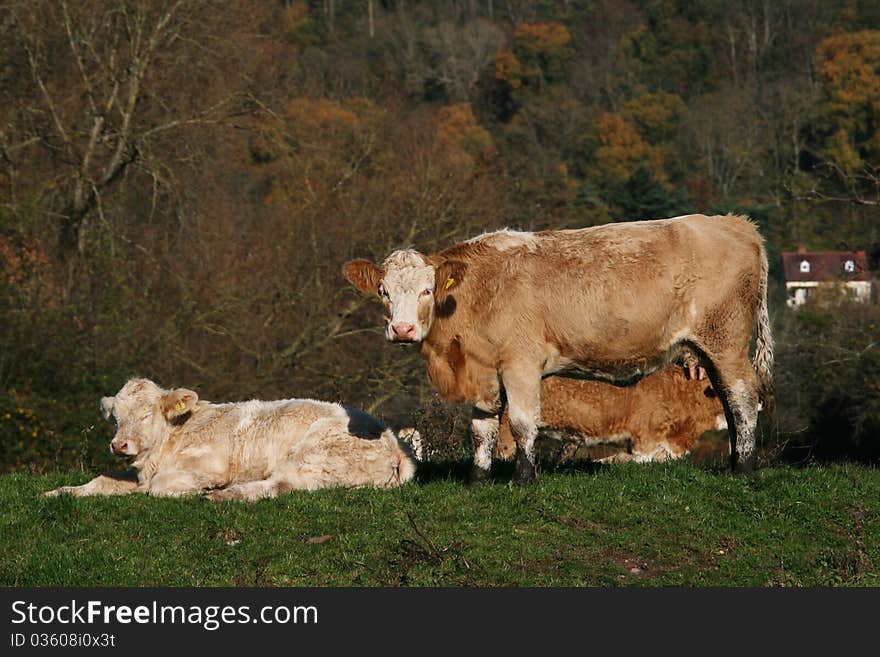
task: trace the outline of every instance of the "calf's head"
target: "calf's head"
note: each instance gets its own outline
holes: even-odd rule
[[[414,250],[397,250],[387,257],[380,267],[365,259],[354,260],[345,264],[343,273],[346,279],[361,291],[379,297],[384,304],[386,323],[385,336],[388,341],[406,343],[419,343],[428,335],[439,307],[460,283],[466,268],[463,262],[455,260],[444,260],[437,257],[426,256]]]
[[[131,379],[115,396],[102,398],[100,404],[104,418],[109,420],[112,415],[118,427],[110,446],[111,452],[119,455],[134,456],[150,448],[170,431],[172,424],[191,411],[198,400],[197,393],[186,389],[164,390],[148,379]]]

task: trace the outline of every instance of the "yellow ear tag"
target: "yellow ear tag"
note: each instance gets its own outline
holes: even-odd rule
[[[446,281],[446,283],[444,289],[447,290],[451,288],[455,283],[455,279],[451,277]]]
[[[178,401],[176,405],[175,406],[175,410],[180,411],[184,410],[186,407],[186,403],[183,401]]]

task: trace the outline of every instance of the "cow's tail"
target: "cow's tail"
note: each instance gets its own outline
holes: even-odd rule
[[[768,265],[766,253],[762,247],[761,252],[761,276],[758,288],[758,293],[756,319],[756,347],[753,361],[753,365],[757,375],[759,386],[759,393],[763,409],[766,413],[772,413],[775,406],[775,400],[772,377],[772,373],[774,357],[773,351],[774,347],[769,317],[767,299],[768,277]]]
[[[402,441],[410,445],[415,457],[419,461],[424,461],[426,456],[426,449],[423,438],[418,430],[413,427],[409,427],[398,430],[397,437]]]
[[[411,445],[400,436],[395,434],[390,429],[386,429],[383,433],[382,438],[390,450],[396,460],[396,483],[402,484],[414,478],[417,468],[419,462],[414,453]]]

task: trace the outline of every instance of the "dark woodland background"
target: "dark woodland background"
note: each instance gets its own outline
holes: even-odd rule
[[[428,251],[497,227],[544,230],[690,213],[745,212],[759,223],[768,245],[773,280],[771,313],[777,342],[778,413],[765,421],[760,441],[765,460],[876,459],[880,448],[880,314],[876,305],[821,305],[794,313],[785,307],[778,254],[803,242],[811,249],[865,249],[875,271],[880,257],[880,7],[876,0],[394,0],[230,1],[31,0],[0,5],[0,471],[106,466],[111,426],[99,420],[98,399],[117,391],[129,375],[149,376],[166,387],[187,386],[213,401],[307,396],[356,404],[398,426],[415,424],[447,455],[467,454],[466,409],[440,402],[415,350],[386,345],[380,334],[380,307],[346,285],[339,268],[350,257],[380,258],[406,244]]]

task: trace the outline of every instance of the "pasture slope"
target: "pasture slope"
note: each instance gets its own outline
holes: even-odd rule
[[[821,586],[880,585],[880,470],[851,464],[802,468],[772,467],[744,477],[731,476],[720,467],[681,463],[603,466],[543,473],[535,486],[520,488],[508,484],[509,472],[500,472],[494,484],[471,490],[462,485],[466,464],[426,466],[420,481],[395,490],[328,490],[309,493],[299,491],[255,503],[213,503],[205,499],[103,498],[39,498],[39,492],[64,484],[83,483],[91,474],[33,476],[19,473],[0,477],[0,585],[9,586],[352,586]]]

